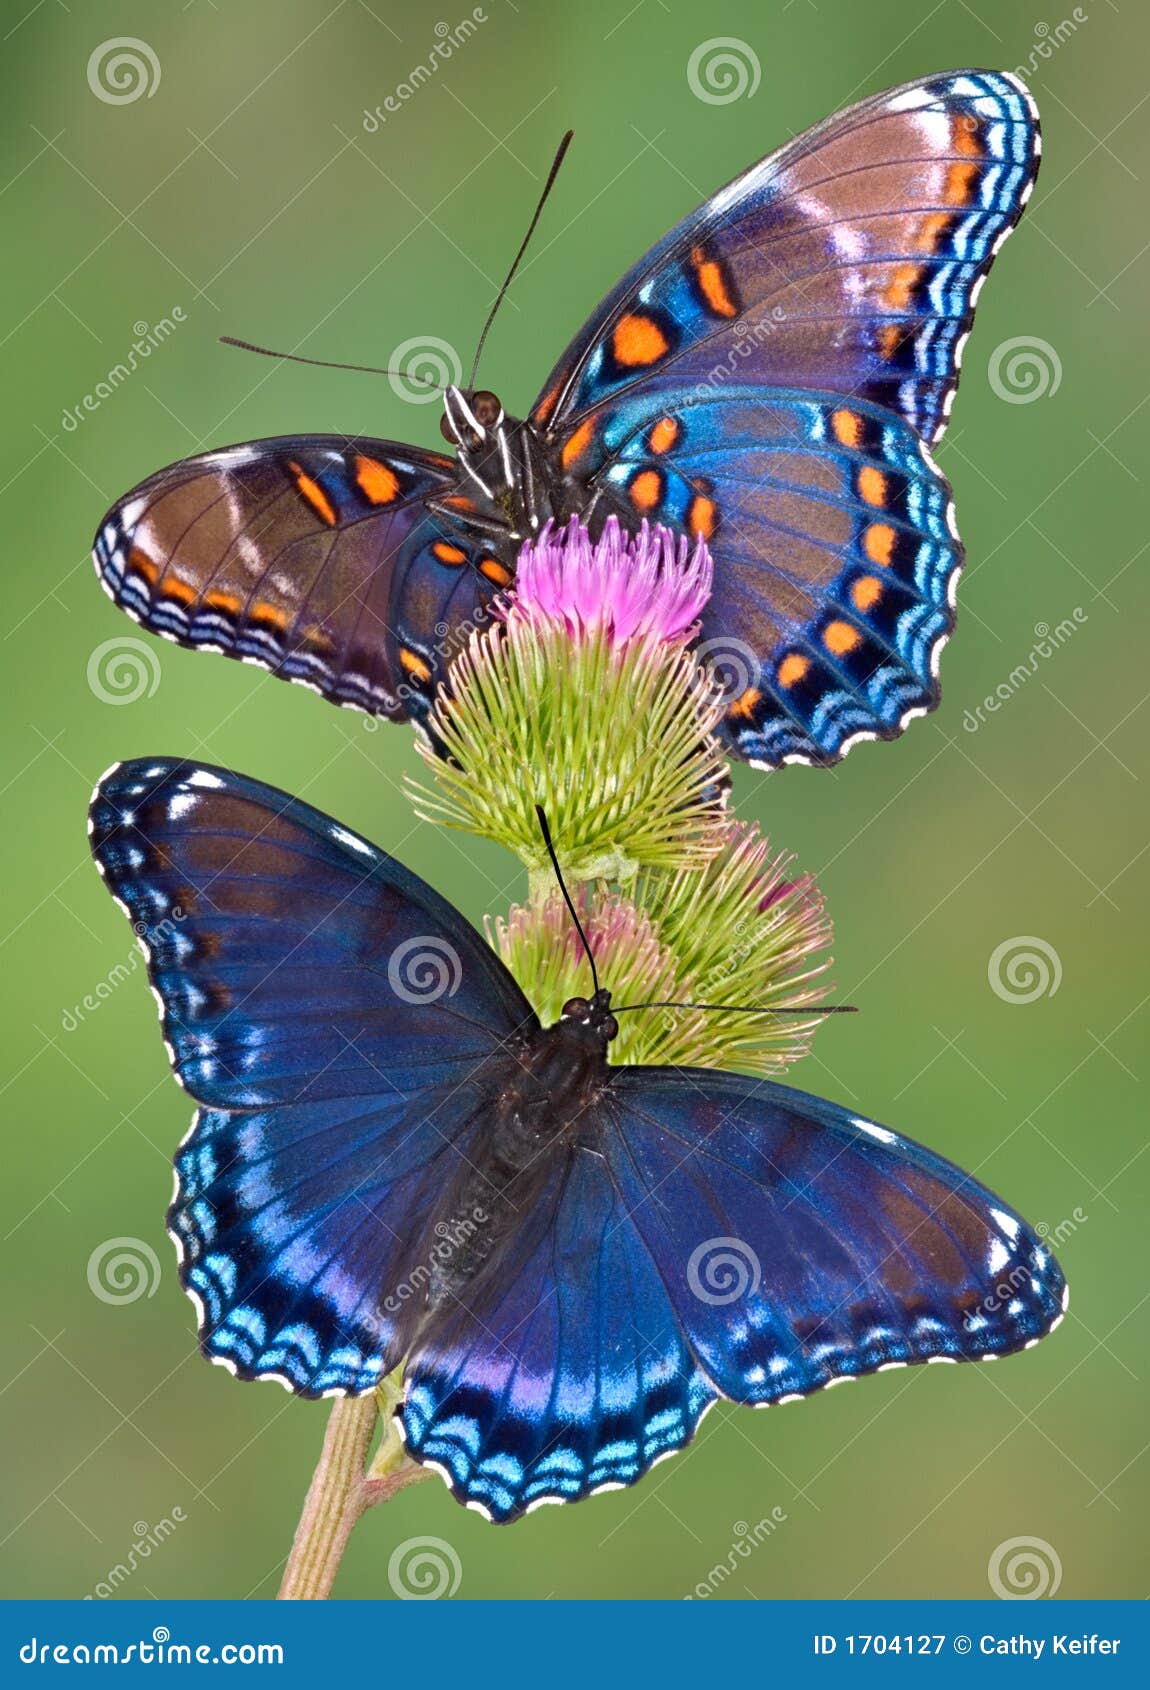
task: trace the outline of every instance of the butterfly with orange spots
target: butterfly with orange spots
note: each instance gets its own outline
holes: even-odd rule
[[[519,550],[544,522],[578,516],[596,533],[611,514],[632,530],[646,519],[707,541],[716,567],[699,642],[739,679],[722,731],[729,752],[760,766],[835,763],[858,739],[891,738],[938,701],[938,656],[955,623],[954,594],[962,559],[948,486],[929,452],[945,428],[980,285],[1033,188],[1039,153],[1037,111],[1021,81],[1007,73],[969,70],[942,74],[875,95],[813,127],[721,189],[666,236],[622,278],[563,354],[525,420],[507,415],[497,396],[470,383],[445,389],[441,427],[453,454],[364,439],[289,437],[207,453],[154,476],[117,503],[101,525],[94,550],[100,579],[113,600],[142,625],[179,643],[241,658],[371,713],[421,720],[465,631],[483,622],[493,595],[512,589]]]

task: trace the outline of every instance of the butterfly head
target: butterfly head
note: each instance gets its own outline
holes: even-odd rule
[[[496,395],[488,390],[470,390],[451,385],[444,390],[444,413],[440,421],[440,429],[445,440],[465,452],[478,452],[488,441],[489,435],[504,422],[504,408]]]
[[[610,1009],[611,993],[601,988],[596,990],[591,998],[575,997],[568,999],[563,1006],[561,1013],[562,1020],[588,1029],[592,1034],[608,1043],[618,1035],[618,1024]]]

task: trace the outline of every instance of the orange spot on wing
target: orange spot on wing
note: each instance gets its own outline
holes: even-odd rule
[[[831,421],[833,431],[836,438],[841,444],[851,448],[858,448],[862,437],[862,419],[858,414],[846,409],[838,409],[832,414]]]
[[[143,578],[150,584],[154,584],[160,572],[160,565],[155,562],[139,547],[132,547],[128,561],[128,567]]]
[[[852,585],[851,596],[855,607],[864,613],[870,611],[881,599],[883,592],[883,584],[875,576],[863,576]]]
[[[972,198],[974,186],[979,174],[979,168],[976,164],[964,162],[951,163],[948,169],[944,198],[946,204],[962,206],[968,204]]]
[[[653,363],[669,350],[669,342],[658,324],[650,318],[636,313],[631,313],[622,317],[616,325],[612,338],[612,349],[616,362],[627,367],[644,367]]]
[[[295,480],[296,488],[305,500],[327,525],[335,527],[337,519],[335,511],[329,499],[317,481],[305,472],[298,463],[290,462],[288,467]]]
[[[896,323],[888,323],[883,325],[879,331],[878,343],[881,356],[888,360],[893,358],[902,341],[903,331],[900,325]]]
[[[447,507],[464,512],[474,511],[474,502],[469,496],[456,494],[444,497],[441,502]]]
[[[676,419],[666,415],[655,422],[648,436],[648,447],[657,454],[665,453],[674,445],[680,434],[680,425]]]
[[[687,523],[689,531],[698,538],[708,541],[712,538],[715,530],[717,513],[714,501],[703,495],[695,495],[688,510]]]
[[[639,473],[630,484],[629,492],[633,503],[637,509],[644,512],[650,510],[658,503],[662,488],[660,475],[655,470],[646,470]]]
[[[595,418],[587,418],[572,434],[562,448],[561,461],[564,469],[568,469],[585,451],[594,433]]]
[[[538,404],[535,411],[535,419],[540,422],[546,422],[552,413],[560,392],[560,386],[556,385],[545,394]]]
[[[952,142],[955,152],[973,157],[982,157],[983,153],[977,121],[969,116],[963,115],[956,120],[952,136]]]
[[[716,314],[728,317],[737,316],[737,306],[730,297],[722,268],[718,262],[708,259],[701,248],[697,247],[691,252],[691,261],[701,291],[708,305]]]
[[[823,640],[826,647],[832,654],[838,656],[845,655],[857,648],[863,638],[858,630],[845,621],[836,620],[829,623],[823,633]]]
[[[929,253],[934,252],[940,241],[950,226],[951,218],[948,212],[933,212],[924,221],[916,243],[917,249]]]
[[[206,593],[204,602],[207,607],[214,610],[220,610],[230,615],[237,615],[242,606],[242,601],[239,596],[219,590]]]
[[[378,460],[358,454],[355,459],[355,474],[357,483],[372,504],[388,504],[396,498],[400,486],[399,479],[391,468]]]
[[[762,698],[762,693],[754,687],[748,687],[729,707],[729,715],[749,720],[753,715],[755,709]]]
[[[433,544],[431,549],[434,556],[441,562],[448,565],[457,566],[463,564],[466,560],[466,553],[458,547],[441,541]]]
[[[809,671],[810,662],[807,657],[799,653],[792,652],[782,659],[776,671],[778,682],[782,688],[789,689],[803,680]]]
[[[258,601],[252,606],[251,615],[253,620],[270,624],[282,632],[287,630],[293,620],[293,613],[268,601]]]
[[[175,600],[185,605],[191,605],[199,596],[199,589],[182,580],[175,576],[167,576],[160,582],[159,591],[161,595]]]
[[[863,542],[865,553],[871,562],[885,567],[890,565],[896,537],[895,530],[887,523],[871,523],[866,529]]]
[[[886,479],[882,472],[872,465],[866,465],[860,471],[858,477],[858,491],[864,501],[874,506],[883,506],[886,501]]]
[[[399,651],[400,662],[405,672],[419,682],[426,683],[431,679],[431,670],[427,663],[409,648],[401,647]]]
[[[920,266],[912,263],[904,263],[896,267],[884,293],[885,302],[895,310],[906,310],[912,301],[913,289],[920,275]]]
[[[478,568],[481,574],[498,586],[505,587],[511,584],[513,580],[513,575],[499,560],[490,556],[485,556],[479,561]]]

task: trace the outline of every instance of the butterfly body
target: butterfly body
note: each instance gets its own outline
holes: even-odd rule
[[[399,1423],[410,1454],[443,1474],[457,1498],[495,1521],[630,1483],[689,1440],[716,1399],[764,1407],[895,1366],[1000,1357],[1033,1345],[1062,1319],[1067,1289],[1050,1249],[1012,1208],[938,1154],[848,1109],[784,1086],[704,1069],[617,1066],[608,1059],[616,1027],[608,993],[569,1001],[558,1023],[543,1029],[514,978],[459,913],[394,859],[297,799],[227,770],[158,757],[109,770],[94,794],[89,825],[95,862],[143,945],[174,1072],[199,1108],[176,1158],[176,1191],[168,1218],[206,1355],[245,1379],[275,1379],[302,1397],[366,1393],[402,1363],[406,1388]]]
[[[547,521],[579,516],[595,534],[610,513],[633,531],[646,519],[708,542],[716,568],[699,647],[729,691],[722,736],[729,753],[760,766],[836,763],[858,740],[892,738],[939,701],[939,655],[955,624],[955,589],[963,559],[948,485],[930,454],[946,427],[981,282],[1032,191],[1040,152],[1037,110],[1022,82],[1005,72],[960,69],[877,94],[813,127],[712,195],[626,273],[568,347],[524,419],[508,418],[493,394],[449,387],[442,426],[455,458],[389,442],[301,436],[205,454],[152,478],[112,508],[95,541],[96,566],[108,594],[138,621],[177,642],[246,659],[356,709],[424,722],[459,638],[485,619],[492,594],[512,584],[519,548]]]

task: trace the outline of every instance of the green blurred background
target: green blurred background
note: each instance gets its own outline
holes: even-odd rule
[[[1075,1296],[1069,1321],[1050,1343],[1003,1366],[914,1370],[763,1415],[720,1406],[691,1450],[631,1489],[500,1532],[460,1509],[438,1483],[417,1486],[359,1526],[337,1593],[388,1599],[388,1556],[413,1535],[441,1537],[460,1559],[460,1597],[683,1597],[772,1509],[787,1516],[719,1589],[722,1596],[982,1596],[997,1545],[1037,1537],[1061,1559],[1061,1596],[1144,1596],[1146,1198],[1140,1036],[1144,1029],[1144,681],[1145,203],[1148,20],[1131,7],[942,2],[922,12],[898,0],[545,5],[488,0],[473,36],[383,125],[362,121],[469,11],[376,1],[53,5],[10,0],[3,66],[5,622],[4,1227],[5,1590],[9,1595],[76,1596],[95,1590],[145,1527],[186,1516],[120,1591],[162,1597],[272,1595],[328,1412],[204,1365],[161,1223],[188,1103],[168,1077],[142,970],[108,986],[132,959],[130,935],[89,865],[83,823],[92,782],[115,759],[156,752],[201,755],[298,792],[413,864],[476,921],[525,890],[507,856],[416,823],[398,781],[416,763],[407,731],[369,726],[257,671],[146,640],[149,695],[107,703],[105,644],[135,633],[97,589],[86,548],[105,506],[146,473],[201,447],[291,430],[371,433],[438,445],[437,408],[404,401],[384,379],[271,365],[216,346],[225,332],[332,358],[383,362],[410,338],[438,337],[467,357],[564,127],[578,138],[537,243],[489,345],[484,378],[521,414],[568,337],[628,262],[717,185],[801,128],[883,85],[966,64],[1028,67],[1045,125],[1045,161],[1033,205],[985,291],[943,460],[970,556],[940,710],[893,746],[862,746],[835,772],[737,773],[735,801],[821,877],[837,924],[836,987],[866,1013],[825,1027],[796,1080],[896,1125],[972,1168],[1055,1237]],[[762,65],[754,95],[711,105],[689,91],[689,55],[716,35],[742,41]],[[120,35],[143,37],[161,67],[151,95],[111,104],[88,85],[89,55]],[[1004,941],[1032,936],[1057,954],[1060,987],[1021,1004],[991,990],[987,962]],[[117,1305],[89,1290],[92,1254],[117,1237],[140,1241],[160,1264],[155,1292]],[[988,379],[994,349],[1018,336],[1043,342],[1046,396],[1007,403]],[[64,423],[148,324],[177,325],[140,369],[73,427]],[[1076,610],[1075,630],[981,726],[970,712]]]

